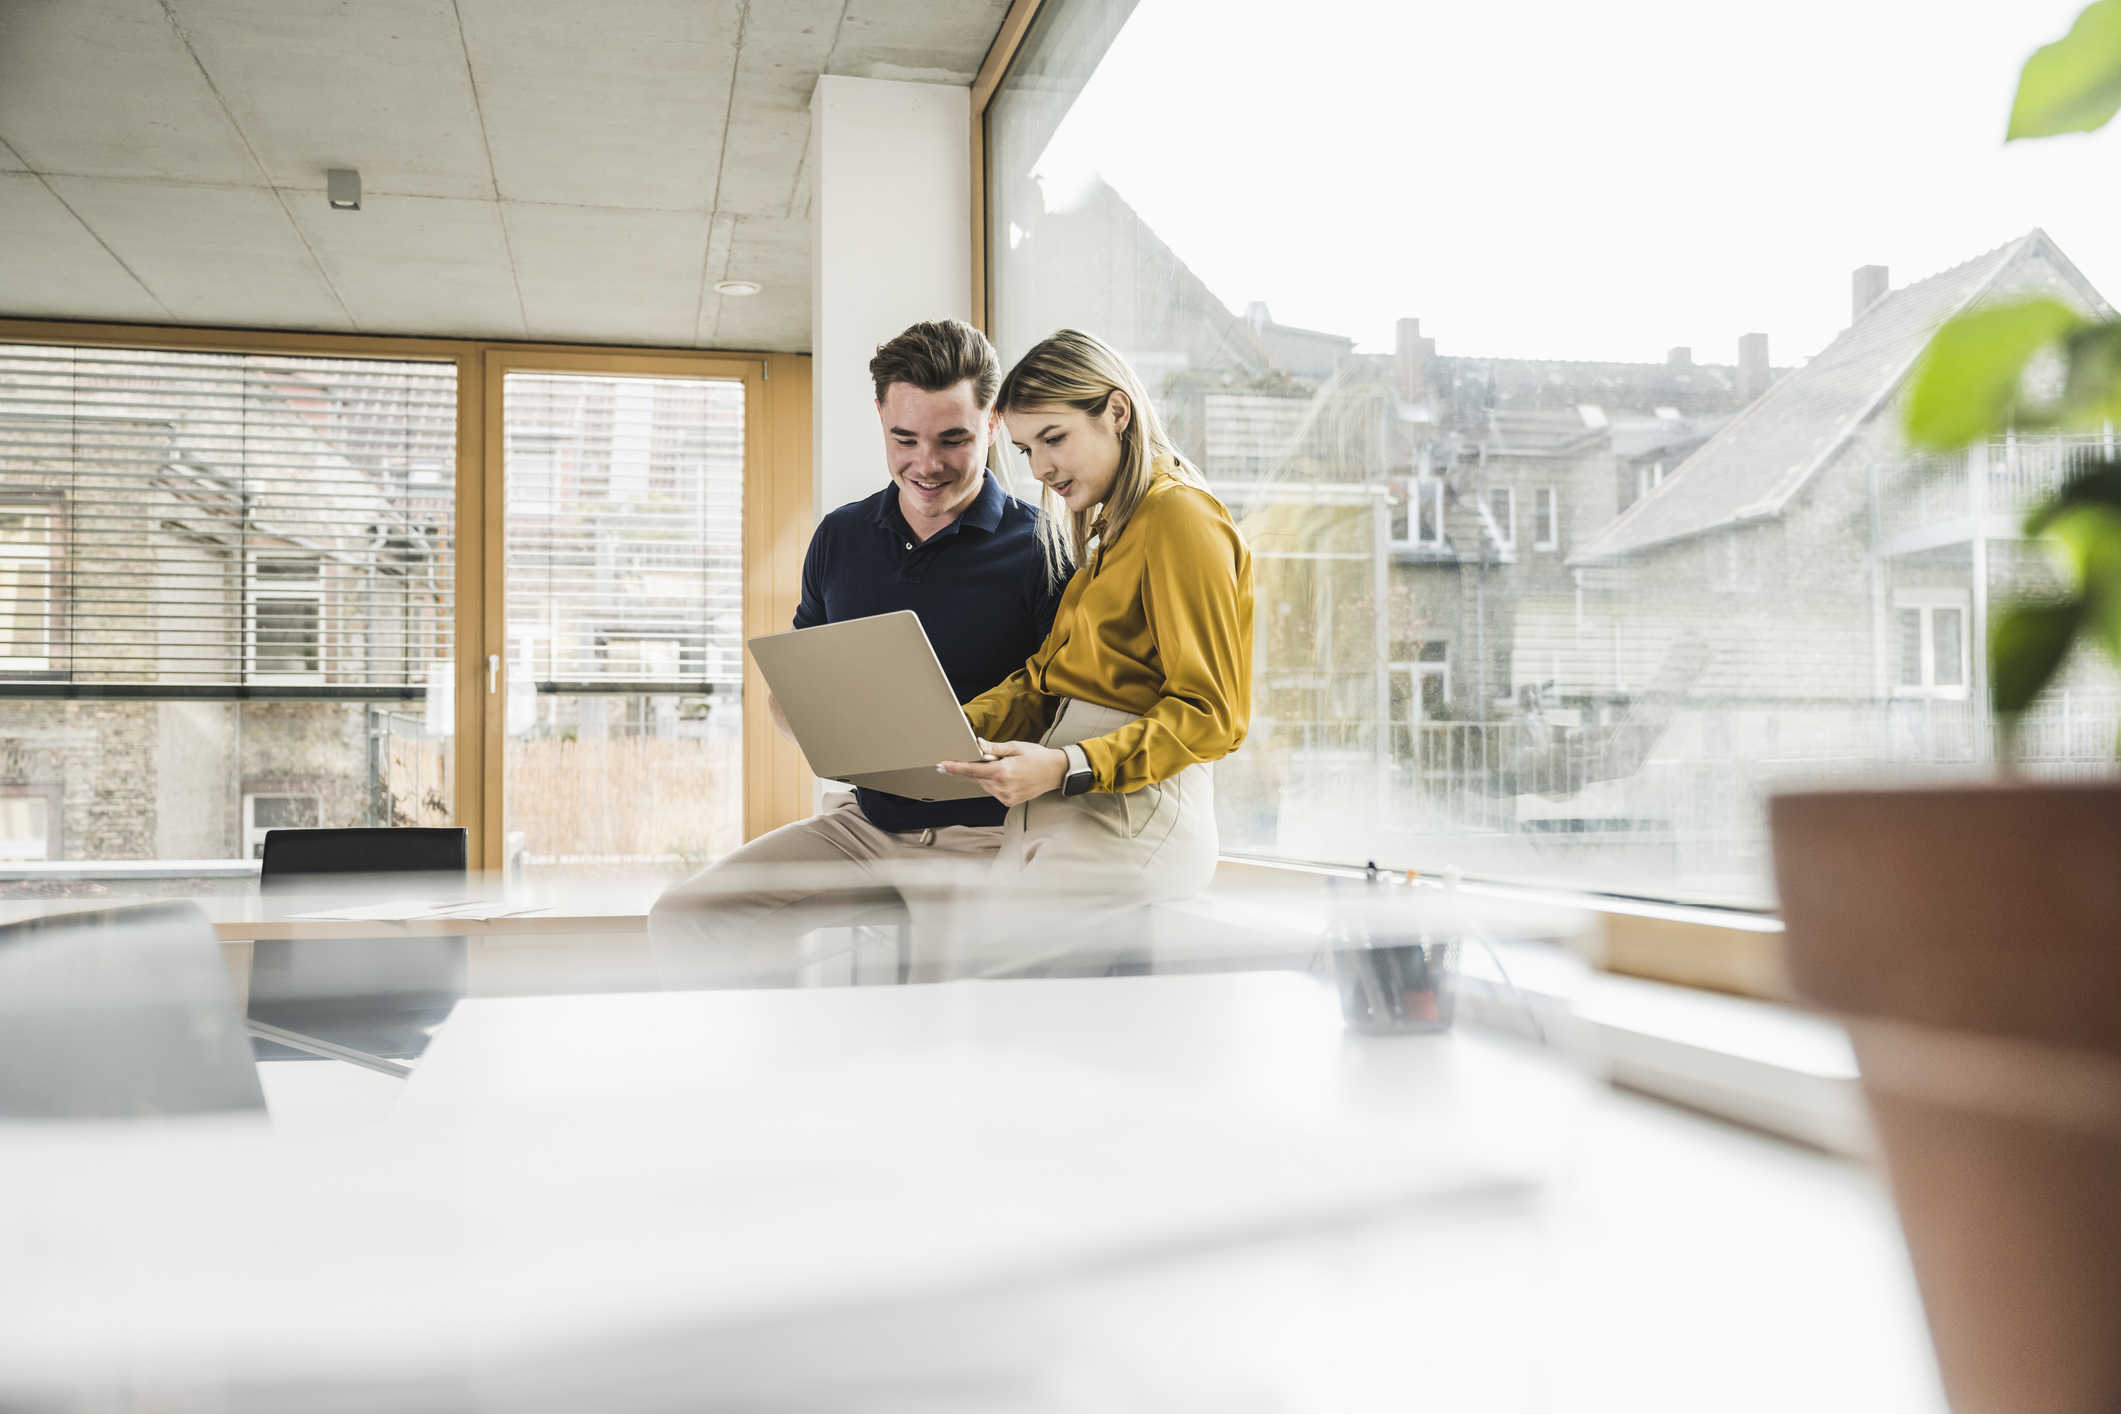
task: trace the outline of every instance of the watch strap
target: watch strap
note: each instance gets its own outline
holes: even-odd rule
[[[1075,795],[1085,793],[1095,784],[1094,772],[1083,749],[1077,744],[1072,743],[1063,748],[1069,763],[1063,786],[1063,795]]]

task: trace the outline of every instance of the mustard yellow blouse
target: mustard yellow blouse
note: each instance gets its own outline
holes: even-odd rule
[[[1241,746],[1250,720],[1254,588],[1249,552],[1223,505],[1208,492],[1177,479],[1169,459],[1158,459],[1145,498],[1114,541],[1092,550],[1090,563],[1076,570],[1065,589],[1049,635],[1024,668],[964,707],[975,732],[987,740],[1037,740],[1050,724],[1058,699],[1068,697],[1138,715],[1141,720],[1081,744],[1101,792],[1124,793],[1174,777],[1191,764],[1217,760]]]

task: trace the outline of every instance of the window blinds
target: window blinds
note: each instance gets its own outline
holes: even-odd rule
[[[455,366],[421,362],[0,345],[0,696],[385,699],[418,697],[453,655]]]
[[[743,663],[742,568],[744,388],[730,380],[609,377],[515,373],[504,380],[507,619],[511,683],[533,682],[542,693],[730,693],[740,690]]]

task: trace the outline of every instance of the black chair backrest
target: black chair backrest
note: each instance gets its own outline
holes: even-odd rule
[[[121,1118],[265,1109],[257,1071],[218,941],[204,913],[191,903],[163,902],[132,907],[60,914],[0,928],[0,1115],[53,1118]]]
[[[266,832],[260,877],[263,886],[325,874],[378,874],[408,872],[468,872],[468,835],[464,827],[376,827],[364,828],[273,829]]]

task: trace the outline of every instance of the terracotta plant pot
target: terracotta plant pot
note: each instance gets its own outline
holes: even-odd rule
[[[1792,976],[1799,994],[1849,1023],[1949,1398],[1956,1414],[2108,1414],[2121,1409],[2121,784],[2065,784],[1788,794],[1772,800],[1770,815]]]

